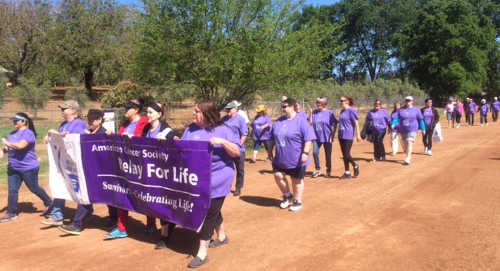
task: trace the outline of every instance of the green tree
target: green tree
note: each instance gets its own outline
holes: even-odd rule
[[[221,107],[231,100],[236,99],[246,102],[253,101],[256,91],[277,87],[310,77],[318,77],[324,52],[319,45],[326,30],[314,25],[304,26],[293,32],[290,18],[301,6],[285,0],[272,1],[268,0],[225,0],[221,1],[213,0],[144,0],[144,8],[137,25],[138,37],[136,45],[136,74],[141,83],[152,85],[166,84],[173,82],[196,85],[195,97],[209,99]]]
[[[52,54],[58,65],[50,66],[56,69],[64,67],[80,77],[84,83],[88,95],[93,99],[92,87],[97,79],[110,84],[116,83],[123,75],[128,59],[127,41],[129,32],[128,11],[126,7],[118,5],[115,0],[63,0],[57,11],[55,23],[51,37],[53,44]],[[52,72],[55,79],[64,74],[56,70]]]
[[[40,65],[40,58],[43,53],[45,44],[47,43],[47,31],[51,23],[50,12],[50,1],[42,0],[21,0],[17,1],[0,1],[0,65],[13,72],[8,74],[10,80],[14,85],[18,84],[18,79],[20,76],[27,75],[35,69],[35,67]]]
[[[455,95],[463,96],[480,92],[482,85],[486,82],[488,55],[495,41],[495,30],[490,20],[485,17],[484,13],[465,0],[433,0],[425,2],[420,8],[415,20],[407,25],[400,38],[400,50],[404,59],[408,64],[411,76],[417,80],[424,88],[429,90],[432,96],[444,98]]]
[[[0,73],[0,109],[3,106],[4,102],[4,98],[6,94],[7,90],[7,86],[8,80],[4,75]]]
[[[34,110],[34,117],[37,118],[37,111],[41,108],[43,108],[49,99],[51,94],[50,88],[47,83],[41,84],[35,79],[28,79],[21,77],[19,79],[19,83],[16,87],[16,95],[21,103],[27,108]]]

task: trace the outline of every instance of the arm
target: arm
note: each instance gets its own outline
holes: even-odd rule
[[[334,140],[337,128],[337,125],[336,124],[332,126],[332,133],[330,141],[332,144],[334,141]]]
[[[359,124],[358,120],[354,120],[355,126],[355,128],[356,138],[358,142],[361,141],[361,137],[360,133]]]
[[[210,140],[211,145],[221,145],[229,156],[233,158],[238,158],[240,155],[240,148],[235,144],[225,139],[213,137]]]
[[[305,142],[305,143],[303,152],[301,156],[301,160],[302,162],[306,162],[310,154],[312,147],[312,141],[309,141]]]
[[[272,161],[274,156],[273,155],[273,150],[275,143],[275,142],[272,138],[269,142],[268,156],[271,161]]]
[[[244,145],[247,139],[247,136],[246,135],[241,137],[241,142],[240,142],[242,146]]]
[[[27,147],[28,147],[29,144],[28,141],[24,140],[24,139],[18,142],[14,143],[9,142],[4,138],[2,138],[3,144],[7,147],[17,150],[21,150]]]

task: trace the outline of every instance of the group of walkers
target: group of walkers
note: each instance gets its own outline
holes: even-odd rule
[[[500,101],[498,101],[498,97],[494,97],[492,103],[488,104],[486,99],[481,99],[479,106],[475,103],[473,98],[467,97],[464,103],[459,100],[455,100],[450,98],[447,104],[445,109],[445,113],[447,118],[449,128],[459,128],[461,125],[462,116],[466,115],[465,116],[465,120],[468,126],[474,126],[475,118],[476,113],[479,113],[480,121],[480,126],[488,125],[488,116],[491,111],[492,120],[495,122],[498,120],[498,116],[500,109]]]
[[[239,109],[240,103],[234,100],[225,106],[226,115],[222,117],[212,101],[200,101],[194,105],[192,124],[187,127],[182,135],[177,134],[166,122],[165,109],[161,104],[153,102],[146,105],[142,99],[130,99],[125,106],[125,121],[120,127],[119,132],[122,136],[155,138],[162,140],[184,140],[207,141],[213,146],[211,168],[210,207],[199,234],[199,250],[188,266],[192,268],[200,267],[208,262],[208,249],[227,244],[229,240],[224,228],[222,210],[225,198],[231,191],[232,184],[236,176],[234,196],[240,196],[244,185],[245,167],[245,144],[249,135],[253,138],[253,150],[250,161],[255,164],[260,149],[263,144],[273,170],[274,179],[283,198],[278,207],[295,212],[302,208],[306,167],[310,164],[312,153],[315,169],[312,174],[313,179],[323,175],[320,160],[320,148],[324,149],[325,165],[324,177],[332,177],[332,152],[335,135],[338,139],[343,158],[344,172],[340,179],[347,180],[360,175],[360,168],[350,153],[354,141],[368,140],[373,143],[374,154],[373,162],[386,160],[385,135],[390,133],[393,156],[398,153],[400,138],[406,157],[403,164],[410,165],[413,148],[419,130],[421,130],[426,154],[431,156],[434,130],[439,122],[439,113],[433,106],[432,98],[426,99],[424,108],[419,109],[415,106],[413,96],[406,97],[404,103],[395,103],[391,114],[383,108],[382,102],[377,100],[367,115],[362,130],[359,124],[359,117],[351,97],[344,96],[339,99],[340,110],[338,116],[329,108],[329,100],[325,97],[316,98],[316,109],[309,108],[307,113],[302,111],[299,102],[284,96],[281,101],[281,116],[273,122],[264,105],[258,105],[254,119],[250,122],[245,112]],[[51,198],[38,183],[39,162],[35,152],[36,132],[32,119],[25,113],[19,112],[12,119],[14,130],[3,142],[2,154],[8,152],[8,185],[9,189],[7,213],[1,218],[0,222],[12,221],[18,218],[18,193],[23,180],[31,192],[40,198],[45,206],[43,224],[54,226],[68,234],[79,235],[84,228],[84,222],[93,212],[93,206],[79,203],[70,224],[63,224],[65,213],[65,199]],[[63,136],[70,134],[112,134],[102,126],[104,113],[100,110],[92,109],[87,112],[87,123],[81,118],[79,102],[69,100],[59,105],[64,119],[57,130],[49,130],[49,134],[57,134]],[[490,107],[483,98],[478,108],[469,97],[464,105],[451,99],[445,110],[447,119],[460,125],[460,116],[466,115],[468,123],[474,123],[474,115],[478,110],[481,115],[481,124],[486,123],[489,110],[493,113],[493,120],[497,122],[500,103],[496,97]],[[107,221],[110,231],[103,237],[109,240],[127,237],[128,211],[108,205],[109,216]],[[168,221],[160,220],[160,239],[155,248],[165,249],[177,225]],[[144,233],[149,235],[157,231],[155,217],[147,217]],[[215,231],[217,238],[211,239]],[[146,115],[142,114],[144,107]]]

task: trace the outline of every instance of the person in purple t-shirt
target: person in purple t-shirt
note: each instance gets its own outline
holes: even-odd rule
[[[306,167],[310,162],[310,153],[312,149],[312,142],[316,137],[312,128],[305,118],[299,117],[294,109],[297,103],[294,99],[288,98],[282,104],[283,115],[273,124],[271,146],[268,153],[269,157],[273,158],[272,163],[275,180],[279,188],[283,195],[283,200],[280,204],[280,208],[285,209],[290,207],[289,211],[297,211],[301,209],[302,205],[302,197],[304,186],[304,179]],[[291,194],[288,181],[284,175],[288,175],[291,177],[293,189],[293,195]],[[272,150],[275,145],[276,147],[275,155],[273,155]]]
[[[472,98],[471,99],[470,97],[469,102],[467,105],[467,114],[468,118],[467,118],[469,126],[474,126],[474,118],[475,114],[477,111],[477,106]]]
[[[259,105],[256,110],[257,115],[254,120],[251,124],[252,130],[252,134],[254,142],[254,147],[253,156],[251,162],[254,163],[256,162],[257,155],[259,151],[262,144],[263,144],[267,152],[269,151],[269,142],[271,138],[271,134],[272,122],[269,116],[267,115],[265,105]]]
[[[201,101],[195,105],[193,115],[193,123],[185,131],[181,139],[184,140],[209,141],[213,147],[211,165],[211,181],[210,194],[211,200],[207,215],[199,234],[200,239],[198,252],[195,258],[189,263],[188,267],[193,268],[199,267],[208,262],[207,251],[209,247],[214,248],[228,243],[229,240],[225,233],[221,211],[225,198],[230,192],[231,186],[235,175],[234,164],[234,160],[241,154],[240,147],[240,138],[236,133],[232,132],[230,127],[226,125],[221,121],[219,112],[213,102],[209,101]],[[217,239],[211,240],[214,230],[217,235]]]
[[[321,170],[319,158],[319,151],[322,146],[324,147],[326,166],[326,177],[331,177],[331,165],[332,145],[336,131],[338,122],[333,112],[327,108],[328,104],[328,101],[326,97],[319,97],[316,101],[317,110],[312,111],[311,108],[309,121],[312,125],[316,135],[316,141],[313,141],[313,154],[315,165],[315,170],[312,175],[313,179],[321,175]]]
[[[32,121],[27,114],[20,112],[15,115],[12,119],[15,130],[8,135],[8,139],[2,138],[3,145],[2,152],[7,151],[9,156],[8,159],[8,200],[7,213],[0,219],[0,223],[16,220],[18,211],[18,194],[23,181],[27,184],[28,189],[42,200],[46,208],[43,214],[48,214],[52,201],[51,199],[42,187],[40,187],[38,182],[39,162],[35,152],[36,136],[36,132]]]
[[[399,135],[399,125],[395,125],[397,126],[391,127],[391,138],[392,156],[394,156],[398,153],[400,136]],[[395,102],[394,105],[393,110],[391,114],[391,123],[395,121],[393,120],[396,118],[398,113],[401,108],[401,103],[399,102]]]
[[[492,117],[494,122],[497,122],[498,118],[498,114],[500,110],[500,102],[498,101],[498,97],[494,97],[494,99],[491,105]]]
[[[423,142],[425,149],[425,154],[432,156],[432,139],[435,127],[439,122],[439,115],[437,110],[433,106],[433,102],[431,98],[427,98],[425,101],[426,105],[425,107],[421,109],[422,117],[423,115],[425,126],[426,126],[426,130],[423,136]],[[458,108],[458,104],[456,107]]]
[[[487,119],[489,111],[490,111],[490,106],[487,104],[485,99],[482,99],[481,102],[481,104],[479,108],[480,116],[480,120],[481,126],[488,125],[488,119]]]
[[[66,136],[68,134],[84,134],[88,128],[86,123],[79,118],[80,107],[77,101],[72,100],[68,100],[59,105],[59,107],[61,110],[64,120],[57,131],[53,129],[48,131],[49,134],[58,134],[62,136]],[[51,216],[49,219],[42,221],[43,224],[55,226],[62,226],[64,217],[63,210],[65,206],[65,200],[61,199],[55,198],[52,207]],[[48,142],[48,135],[45,139],[45,142]]]
[[[239,157],[235,162],[236,170],[237,174],[236,179],[235,190],[232,196],[240,196],[244,183],[244,177],[245,155],[245,144],[248,134],[248,128],[245,120],[242,116],[238,114],[238,109],[239,103],[236,101],[232,101],[226,105],[225,109],[227,114],[222,120],[240,139],[240,149],[241,153]]]
[[[384,143],[384,138],[388,127],[390,127],[391,121],[389,114],[386,110],[382,108],[382,103],[380,100],[376,100],[374,104],[374,108],[367,114],[366,118],[365,125],[369,125],[368,129],[371,130],[373,140],[374,154],[374,161],[386,161],[386,155]]]
[[[422,131],[425,133],[426,129],[423,117],[421,112],[418,108],[414,106],[414,100],[412,96],[408,96],[405,98],[406,106],[400,109],[393,121],[392,126],[393,127],[399,124],[399,129],[403,142],[403,148],[407,155],[406,159],[404,161],[405,166],[411,164],[411,157],[413,145],[416,139],[419,128],[419,124]]]
[[[339,120],[338,137],[343,157],[345,172],[339,179],[351,179],[350,167],[350,163],[353,167],[355,177],[359,176],[360,171],[359,167],[360,166],[356,164],[351,155],[351,150],[355,135],[358,142],[362,140],[361,139],[358,121],[358,115],[355,109],[353,108],[354,102],[352,98],[343,95],[340,99],[341,110],[339,116]]]

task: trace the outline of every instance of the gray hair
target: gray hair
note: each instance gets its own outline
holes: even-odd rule
[[[324,105],[328,104],[328,98],[323,96],[322,97],[318,97],[316,100],[317,103],[320,103]]]

